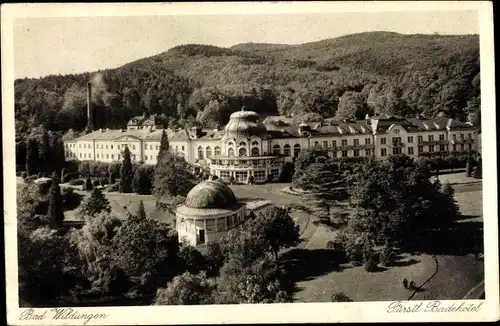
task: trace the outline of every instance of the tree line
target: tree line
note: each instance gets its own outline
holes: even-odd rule
[[[313,47],[307,44],[292,48],[262,48],[247,46],[231,49],[199,45],[179,46],[155,57],[135,61],[119,68],[90,73],[59,76],[53,75],[38,79],[19,79],[14,82],[15,93],[16,133],[19,139],[25,139],[32,128],[44,124],[49,131],[82,130],[86,125],[86,85],[89,80],[93,83],[92,101],[95,111],[96,128],[122,128],[131,117],[145,113],[160,115],[165,125],[173,127],[184,127],[196,124],[211,127],[227,123],[230,114],[240,109],[242,105],[263,115],[280,114],[302,120],[315,120],[334,116],[340,119],[364,118],[366,114],[390,113],[410,117],[421,115],[428,117],[444,112],[451,117],[479,124],[480,109],[479,56],[477,37],[458,37],[406,36],[369,33],[351,36],[351,41],[341,38],[335,43],[325,41]],[[339,57],[331,54],[333,48],[348,50],[349,55]],[[323,65],[335,67],[331,69],[315,69]],[[356,43],[356,38],[366,43]]]

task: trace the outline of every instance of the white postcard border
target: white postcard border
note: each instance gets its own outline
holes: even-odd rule
[[[8,323],[14,325],[43,325],[97,324],[104,325],[135,324],[211,324],[234,323],[299,323],[346,322],[489,321],[499,319],[498,240],[497,181],[496,164],[495,88],[493,39],[493,23],[492,4],[488,2],[458,2],[381,2],[250,3],[223,3],[127,4],[88,4],[2,5],[2,71],[4,203],[7,309]],[[20,314],[27,309],[18,308],[17,269],[16,207],[15,192],[12,188],[15,183],[15,164],[13,92],[13,19],[21,17],[42,17],[85,16],[195,15],[226,14],[257,14],[321,12],[422,11],[421,7],[427,10],[478,10],[480,31],[482,131],[483,165],[483,198],[485,253],[485,280],[486,300],[468,300],[467,303],[483,304],[478,312],[439,313],[435,312],[388,313],[389,302],[323,303],[306,303],[255,305],[117,307],[74,308],[78,314],[86,314],[88,318],[59,320],[51,318],[54,312],[51,308],[33,310],[38,314],[46,313],[44,320],[19,320]],[[459,305],[462,301],[439,301],[444,306]],[[415,304],[422,303],[424,308],[430,301],[411,301]],[[96,314],[104,314],[107,318],[97,318]]]

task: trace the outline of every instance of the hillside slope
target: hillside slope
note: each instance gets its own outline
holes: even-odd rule
[[[197,123],[209,126],[226,122],[230,113],[244,105],[262,114],[281,114],[309,119],[334,116],[345,118],[363,116],[367,113],[382,112],[411,116],[419,114],[433,115],[440,111],[463,120],[479,109],[479,36],[404,35],[385,32],[370,32],[350,35],[316,42],[297,45],[246,43],[227,48],[203,45],[181,45],[155,56],[134,61],[119,68],[106,70],[102,72],[19,80],[15,81],[17,131],[21,136],[34,126],[43,123],[50,129],[66,130],[70,128],[82,129],[85,125],[85,83],[93,77],[96,90],[94,100],[98,115],[97,125],[110,128],[123,126],[130,117],[144,111],[162,114],[170,125],[188,125]]]

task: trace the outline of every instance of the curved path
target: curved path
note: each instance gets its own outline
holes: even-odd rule
[[[408,299],[408,300],[412,300],[413,297],[423,289],[424,285],[428,283],[438,272],[439,268],[439,264],[438,261],[434,255],[427,255],[431,257],[435,264],[435,266],[433,274],[428,278],[419,286],[418,286],[416,290],[414,290]]]

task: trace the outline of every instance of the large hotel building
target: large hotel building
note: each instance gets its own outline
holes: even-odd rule
[[[402,118],[385,115],[369,117],[360,121],[346,121],[326,120],[321,122],[297,124],[285,117],[274,116],[268,117],[262,121],[257,113],[244,110],[233,113],[224,129],[203,129],[199,127],[188,129],[166,129],[158,123],[156,116],[141,116],[132,118],[125,129],[112,130],[106,129],[93,130],[90,104],[88,111],[89,125],[85,135],[64,142],[66,160],[94,161],[107,162],[120,161],[122,152],[127,146],[131,152],[133,161],[148,164],[156,164],[162,133],[167,132],[171,150],[183,156],[188,162],[210,170],[211,174],[226,180],[233,177],[236,182],[263,182],[270,179],[278,179],[285,162],[291,162],[302,150],[320,147],[327,150],[330,157],[335,158],[370,157],[382,159],[395,154],[405,154],[415,158],[426,153],[444,154],[453,152],[464,153],[477,152],[479,148],[477,130],[474,126],[443,116],[428,119]]]

